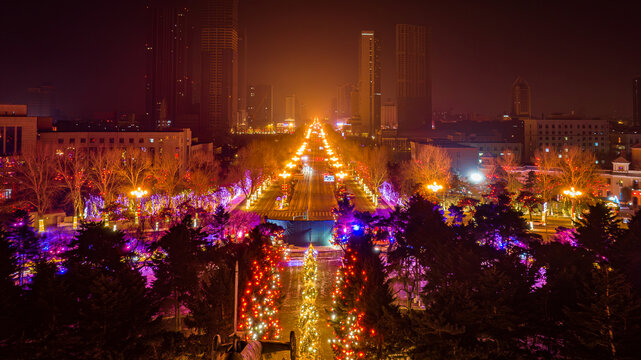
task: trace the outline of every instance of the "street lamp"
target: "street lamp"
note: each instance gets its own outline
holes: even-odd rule
[[[431,184],[429,184],[426,186],[428,190],[429,190],[433,193],[435,193],[443,189],[443,186],[439,184],[435,183],[437,182],[435,181]]]
[[[139,219],[141,215],[141,198],[146,195],[147,195],[148,191],[146,190],[142,190],[139,186],[136,190],[132,190],[130,194],[136,198],[137,200],[137,210],[135,216],[135,224],[139,224]]]
[[[575,199],[578,197],[582,196],[583,194],[581,191],[577,190],[573,187],[572,186],[569,190],[567,189],[563,191],[563,194],[571,198],[572,207],[571,212],[571,216],[573,220],[576,220],[575,209]]]
[[[278,175],[284,179],[284,180],[291,176],[291,174],[285,171],[282,173]]]

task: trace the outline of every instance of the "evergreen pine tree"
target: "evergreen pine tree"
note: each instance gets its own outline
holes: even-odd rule
[[[566,338],[566,355],[573,358],[592,359],[634,359],[641,353],[641,311],[641,301],[631,293],[630,285],[622,274],[613,268],[607,262],[593,263],[590,281],[583,283],[583,287],[578,300],[578,309],[565,309],[568,317],[568,334]]]
[[[588,212],[580,219],[576,223],[576,240],[580,246],[594,253],[597,259],[604,258],[609,258],[615,242],[622,236],[623,232],[620,226],[620,221],[612,211],[604,203],[598,203],[588,208]]]
[[[190,295],[197,292],[199,276],[203,266],[203,250],[205,234],[199,229],[194,229],[190,226],[191,218],[187,215],[181,222],[173,226],[169,230],[153,247],[154,253],[153,260],[156,278],[152,287],[159,298],[169,300],[173,307],[176,332],[182,330],[181,308],[186,302]]]
[[[19,336],[21,327],[21,320],[18,315],[18,305],[21,303],[20,298],[20,289],[16,284],[17,275],[19,270],[16,252],[5,232],[0,230],[0,325],[0,357],[2,357],[2,344],[8,344],[11,339],[15,339]]]
[[[29,214],[23,210],[16,210],[9,221],[8,232],[8,236],[16,253],[18,268],[18,282],[21,287],[26,283],[28,270],[32,267],[34,263],[38,261],[40,256],[40,249],[38,237],[31,225],[31,220]]]

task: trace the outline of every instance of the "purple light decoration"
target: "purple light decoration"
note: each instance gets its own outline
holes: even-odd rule
[[[391,183],[386,181],[379,187],[379,191],[381,196],[388,204],[392,206],[403,205],[405,202],[401,197],[399,193],[395,191]]]

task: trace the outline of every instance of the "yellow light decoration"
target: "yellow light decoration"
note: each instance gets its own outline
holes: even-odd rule
[[[319,353],[320,343],[318,328],[319,313],[315,303],[317,298],[318,290],[316,286],[318,269],[316,259],[317,253],[311,244],[305,254],[303,269],[303,281],[302,302],[299,315],[298,326],[301,333],[301,337],[299,343],[300,355],[300,359],[307,360],[316,360],[321,358]]]

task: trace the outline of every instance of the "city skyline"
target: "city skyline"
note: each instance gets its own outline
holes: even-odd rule
[[[273,84],[279,94],[295,93],[308,106],[310,114],[327,110],[338,85],[357,81],[357,45],[360,31],[365,28],[377,31],[381,35],[383,99],[394,97],[394,27],[396,23],[423,23],[430,27],[433,44],[433,109],[496,114],[511,111],[511,83],[518,75],[527,79],[532,89],[532,110],[533,114],[576,111],[591,116],[607,116],[632,117],[631,79],[641,74],[641,50],[631,45],[641,32],[632,20],[639,5],[613,5],[573,7],[565,3],[554,8],[550,5],[488,3],[484,6],[471,4],[465,7],[404,2],[397,6],[374,1],[369,9],[361,11],[356,3],[344,4],[330,1],[315,5],[274,2],[240,1],[241,20],[248,33],[248,82]],[[0,25],[4,47],[12,56],[11,61],[1,66],[3,82],[0,88],[0,99],[4,102],[22,103],[28,89],[48,82],[57,89],[57,103],[63,112],[73,116],[101,111],[144,112],[145,34],[144,5],[118,1],[92,6],[72,1],[55,9],[61,16],[51,19],[52,4],[8,4]],[[598,19],[600,25],[575,27],[569,19],[589,23]],[[195,12],[199,11],[197,1],[184,1]],[[503,23],[495,23],[488,14],[495,14]],[[335,21],[326,22],[329,13],[335,14]],[[355,21],[344,21],[349,16]]]

